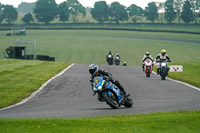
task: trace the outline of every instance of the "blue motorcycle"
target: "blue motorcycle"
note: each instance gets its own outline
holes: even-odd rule
[[[164,79],[167,77],[168,73],[168,63],[166,62],[172,62],[170,61],[159,61],[160,68],[159,73],[160,75],[162,80],[166,80]],[[158,62],[158,61],[157,60],[157,62]]]
[[[114,109],[116,109],[122,105],[123,105],[128,108],[132,107],[133,103],[133,102],[130,96],[126,97],[124,97],[124,95],[116,85],[115,85],[110,81],[104,80],[104,77],[102,76],[98,77],[98,76],[94,78],[93,87],[93,91],[98,94],[98,98],[102,100],[100,101],[105,101],[108,105]]]

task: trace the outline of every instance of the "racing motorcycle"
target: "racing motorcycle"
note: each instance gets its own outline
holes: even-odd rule
[[[144,68],[146,76],[146,77],[150,77],[151,71],[152,73],[152,69],[153,61],[150,59],[146,59],[144,62]]]
[[[115,59],[115,65],[120,65],[120,57],[116,56]]]
[[[93,91],[98,94],[98,99],[101,99],[102,102],[106,102],[111,108],[116,109],[122,105],[128,108],[132,107],[133,103],[133,102],[130,96],[126,97],[124,95],[117,86],[112,83],[112,82],[105,80],[104,80],[103,76],[98,76],[94,78],[93,87]]]
[[[107,57],[107,61],[108,65],[113,65],[113,55],[109,54]]]
[[[172,62],[170,61],[165,61],[161,62],[162,61],[159,62],[160,68],[159,73],[161,77],[162,80],[166,80],[165,79],[168,74],[168,63],[166,62]]]

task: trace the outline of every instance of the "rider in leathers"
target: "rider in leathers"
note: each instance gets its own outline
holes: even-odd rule
[[[153,63],[153,58],[150,53],[149,51],[146,51],[144,56],[142,60],[142,64],[143,62],[142,67],[144,72],[144,61],[147,59],[151,59]],[[152,67],[153,69],[153,64]]]
[[[104,70],[103,69],[99,70],[97,65],[93,64],[92,63],[89,67],[89,71],[91,75],[90,84],[91,82],[92,89],[93,87],[93,81],[96,75],[97,76],[103,76],[104,78],[104,80],[108,80],[110,81],[118,87],[123,94],[124,92],[125,97],[129,96],[129,94],[127,94],[127,93],[120,83],[119,81],[115,80],[112,78],[112,74],[108,72],[107,72]]]
[[[160,52],[156,58],[156,62],[160,62],[161,63],[167,60],[168,62],[172,62],[171,61],[168,55],[167,54],[165,49],[163,49],[162,51],[161,49],[161,54]],[[157,75],[159,75],[160,71],[159,73],[160,68],[160,65],[158,65],[157,70]],[[168,66],[168,68],[167,75],[170,68]]]
[[[114,58],[113,59],[114,56],[111,51],[109,51],[106,56],[106,59],[108,63],[109,61],[109,57],[107,56],[111,55],[111,59],[113,62]]]

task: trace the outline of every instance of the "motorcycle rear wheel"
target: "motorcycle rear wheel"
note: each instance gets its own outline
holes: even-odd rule
[[[114,109],[117,109],[118,107],[118,105],[117,100],[115,96],[110,97],[107,93],[103,93],[103,97],[105,102],[111,107]]]

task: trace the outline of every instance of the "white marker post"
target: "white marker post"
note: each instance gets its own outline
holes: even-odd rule
[[[171,65],[170,68],[170,72],[183,72],[183,66],[179,65]]]

